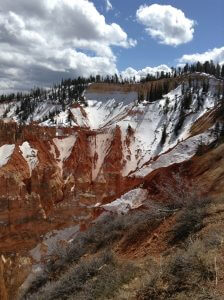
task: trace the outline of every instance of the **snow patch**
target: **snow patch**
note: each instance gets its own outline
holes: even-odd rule
[[[7,144],[0,147],[0,168],[7,164],[13,153],[15,148],[15,145],[14,144],[10,145]]]
[[[97,177],[99,173],[104,162],[104,160],[110,148],[112,139],[113,137],[113,130],[110,130],[106,133],[100,133],[95,136],[91,137],[90,143],[90,147],[91,155],[93,158],[92,176],[92,180],[95,180]]]
[[[131,176],[139,177],[143,177],[149,174],[153,171],[160,168],[164,168],[169,166],[173,164],[177,164],[185,161],[188,160],[193,157],[196,153],[199,145],[202,144],[208,144],[214,141],[216,137],[212,135],[210,129],[206,132],[192,137],[180,143],[174,148],[170,151],[166,153],[161,155],[158,159],[150,164],[143,167],[132,174]]]
[[[81,107],[76,107],[78,108],[71,108],[70,110],[73,116],[73,118],[75,122],[76,123],[72,124],[80,127],[89,127],[88,120],[83,114],[82,109]]]
[[[138,188],[133,190],[132,190],[121,196],[121,197],[110,203],[102,206],[105,210],[119,213],[123,214],[128,212],[129,210],[134,209],[135,209],[141,206],[143,202],[147,199],[148,191],[144,189],[140,188]]]
[[[134,105],[138,98],[138,94],[135,92],[127,92],[127,93],[115,91],[116,92],[109,92],[95,93],[86,91],[85,95],[88,105],[85,109],[87,116],[89,125],[91,129],[98,129],[113,124],[123,116],[126,111],[127,114],[128,109]]]
[[[32,148],[28,142],[25,142],[20,146],[19,147],[22,153],[22,155],[26,161],[29,167],[30,173],[31,176],[33,169],[37,166],[39,162],[37,156],[37,152],[39,151],[33,148]]]
[[[58,163],[59,166],[62,171],[63,167],[63,164],[66,159],[68,159],[71,154],[73,148],[77,138],[76,135],[71,135],[71,136],[64,138],[60,139],[58,138],[54,138],[53,141],[57,148],[59,152]]]

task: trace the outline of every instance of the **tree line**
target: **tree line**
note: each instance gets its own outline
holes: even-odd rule
[[[115,74],[113,75],[102,76],[100,75],[92,76],[92,75],[87,78],[79,76],[80,77],[74,78],[62,79],[59,84],[54,84],[51,89],[45,89],[37,87],[32,89],[29,93],[22,93],[22,92],[7,94],[2,94],[0,97],[0,102],[13,101],[20,101],[25,99],[44,100],[42,99],[57,100],[64,106],[66,102],[76,100],[80,100],[83,92],[89,83],[97,83],[120,84],[128,84],[139,83],[134,76],[129,78],[124,78],[120,75]],[[183,67],[171,68],[171,72],[157,72],[156,75],[148,74],[140,79],[140,83],[143,83],[151,81],[156,81],[162,79],[175,78],[181,75],[193,73],[198,72],[213,75],[218,78],[224,78],[224,65],[216,64],[212,61],[207,61],[203,63],[199,62],[191,65],[187,64]],[[147,98],[154,99],[160,98],[161,94],[160,89],[154,88],[148,92]],[[139,95],[140,99],[143,95]],[[164,87],[165,91],[168,88]]]

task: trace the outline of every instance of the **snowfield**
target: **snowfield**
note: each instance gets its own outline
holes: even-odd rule
[[[211,130],[208,131],[202,134],[197,135],[186,140],[179,144],[171,150],[166,153],[159,156],[157,160],[152,162],[148,165],[143,166],[140,170],[135,171],[132,175],[132,176],[139,177],[143,177],[149,174],[153,171],[160,168],[164,168],[176,163],[180,163],[185,161],[193,157],[196,153],[200,144],[209,144],[213,141],[215,140],[215,136],[212,134]]]

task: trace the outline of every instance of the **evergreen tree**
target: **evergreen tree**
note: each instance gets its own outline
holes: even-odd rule
[[[205,80],[204,78],[202,85],[202,89],[203,93],[208,93],[209,87],[209,80]]]
[[[223,77],[224,79],[224,65],[223,63],[221,70],[221,77]]]
[[[144,99],[144,93],[141,91],[139,91],[138,94],[138,102],[142,102]]]
[[[166,125],[164,125],[163,128],[161,139],[160,143],[162,147],[162,144],[163,146],[166,141],[167,135],[166,129]]]

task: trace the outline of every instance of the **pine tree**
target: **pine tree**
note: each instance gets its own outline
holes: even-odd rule
[[[150,102],[150,90],[148,90],[146,96],[146,101],[149,102]]]
[[[167,135],[166,129],[166,125],[164,125],[163,128],[161,139],[160,143],[162,147],[162,144],[163,146],[166,141]]]
[[[203,93],[208,93],[209,87],[209,80],[205,81],[207,80],[203,80],[202,86],[203,90],[202,89]]]
[[[140,91],[138,94],[138,102],[142,102],[144,99],[144,94]]]
[[[224,79],[224,63],[222,66],[221,73],[221,77],[223,77]]]

